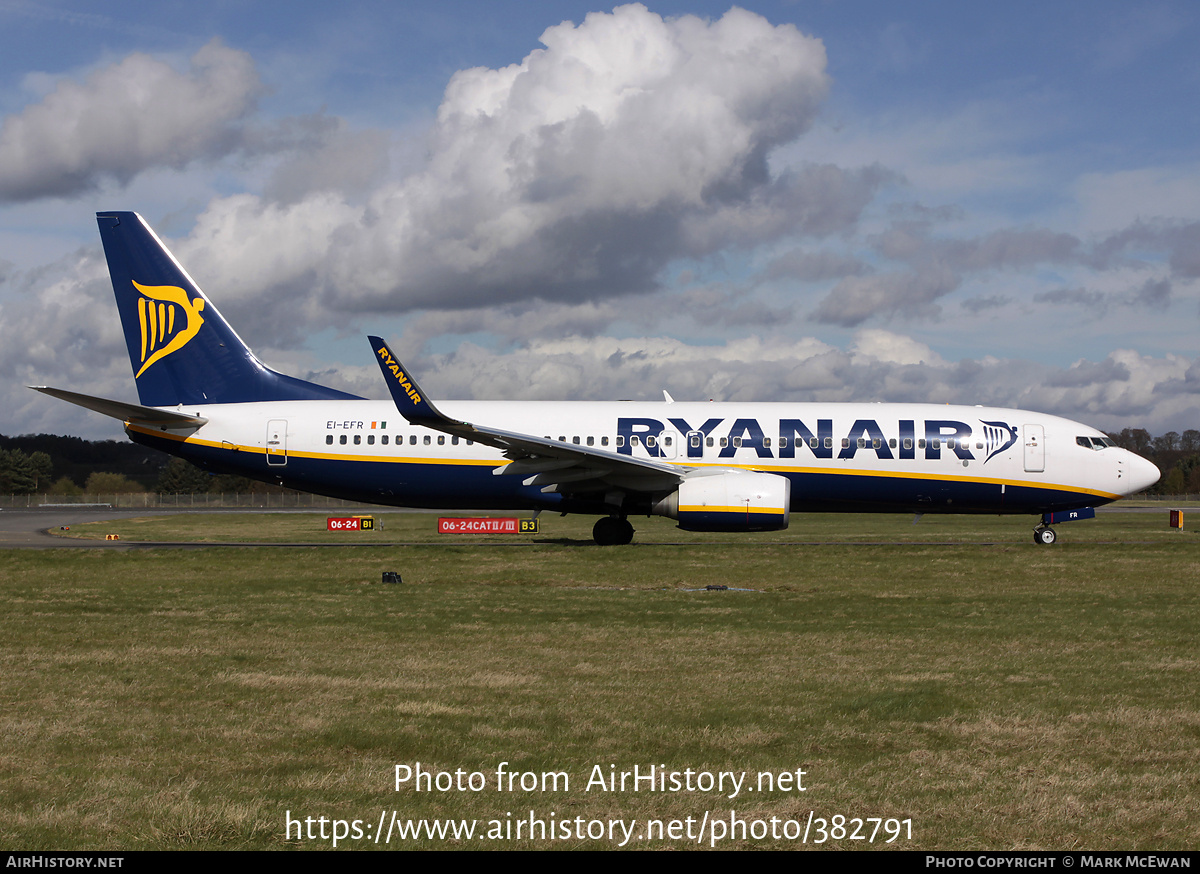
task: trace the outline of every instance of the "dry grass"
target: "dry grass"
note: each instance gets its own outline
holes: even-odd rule
[[[913,848],[1191,848],[1198,842],[1200,705],[1197,551],[1191,536],[1156,532],[1138,514],[1123,515],[1063,530],[1058,547],[1040,548],[1008,520],[974,520],[979,543],[955,542],[955,528],[937,529],[947,542],[891,545],[724,543],[603,549],[577,545],[587,531],[553,532],[517,547],[435,543],[406,547],[0,552],[6,610],[0,620],[0,810],[0,843],[11,848],[268,848],[284,846],[284,813],[377,820],[382,808],[407,816],[504,817],[506,812],[593,818],[680,818],[736,810],[739,816],[894,816],[913,820]],[[805,769],[808,792],[741,795],[583,792],[595,764],[746,771]],[[393,766],[417,762],[439,769],[568,771],[572,791],[551,794],[393,793]],[[858,520],[846,536],[896,539],[896,520]],[[689,592],[710,583],[737,585],[756,591]],[[379,585],[382,570],[402,571],[404,586]],[[748,845],[791,847],[795,842],[750,841]]]

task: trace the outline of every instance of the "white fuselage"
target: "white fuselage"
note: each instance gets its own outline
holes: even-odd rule
[[[791,509],[914,510],[918,512],[1034,512],[1107,503],[1150,486],[1160,475],[1151,462],[1104,442],[1104,435],[1093,428],[1058,417],[1010,409],[918,404],[846,404],[446,401],[438,406],[449,417],[623,457],[655,459],[693,474],[732,469],[778,474],[791,479]],[[480,508],[575,507],[560,494],[542,496],[518,477],[490,476],[507,461],[499,450],[405,421],[387,401],[332,400],[267,402],[173,407],[208,420],[200,428],[184,430],[129,426],[131,436],[207,465],[312,491],[401,506]]]

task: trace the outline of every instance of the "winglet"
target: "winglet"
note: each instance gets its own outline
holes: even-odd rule
[[[396,357],[382,338],[375,336],[369,336],[373,351],[398,410],[409,422],[416,424],[428,424],[434,422],[454,422],[441,413],[426,397],[413,377]]]

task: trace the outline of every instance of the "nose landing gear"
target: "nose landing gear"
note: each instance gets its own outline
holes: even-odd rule
[[[1083,507],[1070,510],[1063,510],[1043,513],[1039,525],[1035,528],[1033,533],[1035,543],[1042,545],[1051,545],[1055,543],[1057,538],[1056,532],[1050,526],[1054,524],[1095,518],[1095,509],[1090,507]]]
[[[1040,525],[1033,531],[1034,542],[1040,545],[1051,545],[1056,542],[1057,536],[1053,528],[1045,525]]]

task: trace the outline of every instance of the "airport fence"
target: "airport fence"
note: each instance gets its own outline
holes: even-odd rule
[[[140,508],[257,509],[273,508],[278,509],[352,509],[367,508],[378,509],[379,505],[351,501],[304,493],[227,493],[161,494],[147,492],[104,495],[0,495],[0,508],[24,509],[84,507]]]

